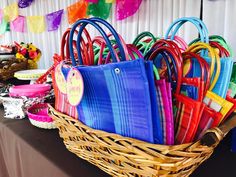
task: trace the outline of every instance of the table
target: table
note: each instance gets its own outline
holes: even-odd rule
[[[84,160],[81,159],[66,149],[61,138],[60,138],[57,130],[48,130],[40,129],[31,125],[28,119],[18,120],[12,120],[3,118],[3,110],[0,108],[0,177],[106,177],[110,176],[98,168]],[[204,177],[208,176],[221,177],[223,176],[232,177],[236,176],[236,171],[235,167],[236,161],[236,155],[230,151],[230,135],[228,135],[224,141],[217,147],[212,157],[200,166],[191,176],[194,177]],[[220,165],[220,168],[216,168]],[[229,173],[231,175],[225,175]]]
[[[64,145],[61,138],[60,138],[57,130],[48,130],[40,129],[31,125],[28,119],[16,120],[12,120],[3,118],[3,111],[1,108],[0,113],[0,177],[73,177],[106,177],[110,176],[93,165],[79,158],[75,155],[67,150]]]

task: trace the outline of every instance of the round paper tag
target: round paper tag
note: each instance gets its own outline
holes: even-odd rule
[[[82,98],[84,90],[84,85],[82,76],[78,70],[74,68],[72,68],[69,72],[67,78],[67,94],[69,103],[73,106],[77,106],[80,102]]]
[[[64,76],[61,70],[62,64],[58,64],[55,69],[55,78],[56,84],[59,90],[64,94],[66,94],[66,81]]]

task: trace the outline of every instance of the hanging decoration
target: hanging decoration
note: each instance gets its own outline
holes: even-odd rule
[[[104,2],[108,3],[112,3],[116,0],[107,0]]]
[[[87,11],[87,15],[90,15],[98,17],[105,19],[107,19],[109,16],[112,4],[110,3],[106,3],[105,0],[99,0],[99,2],[97,3],[89,3]]]
[[[64,12],[63,8],[62,10],[57,11],[46,15],[47,31],[53,31],[58,29],[61,22],[63,12]]]
[[[15,20],[18,16],[18,7],[17,3],[13,3],[3,9],[4,19],[8,22]]]
[[[78,1],[80,2],[75,3],[68,7],[67,6],[68,14],[68,20],[69,24],[72,24],[79,19],[84,18],[86,18],[87,17],[86,12],[88,6],[88,2],[87,2],[83,0]]]
[[[86,0],[87,2],[94,3],[98,3],[99,0]]]
[[[14,21],[10,22],[10,27],[12,31],[19,32],[23,32],[21,33],[25,32],[26,20],[27,19],[23,16],[18,16]]]
[[[3,17],[0,27],[0,35],[4,34],[7,30],[7,20],[6,22],[4,18]]]
[[[34,0],[18,0],[18,4],[17,2],[10,4],[4,8],[0,10],[0,35],[4,34],[8,29],[17,32],[22,32],[22,33],[27,31],[35,33],[40,33],[46,30],[49,31],[53,31],[58,29],[60,25],[62,20],[62,16],[64,13],[64,9],[49,13],[44,16],[30,16],[26,17],[19,14],[19,8],[24,8],[30,6]],[[122,20],[136,13],[139,8],[141,4],[142,0],[81,0],[67,7],[68,19],[68,23],[72,24],[79,19],[88,17],[90,15],[101,18],[106,19],[109,17],[111,11],[112,3],[116,3],[116,16],[117,20]],[[44,25],[46,20],[47,27]]]
[[[139,8],[141,4],[142,0],[116,0],[116,16],[117,20],[122,20],[126,18],[135,14]]]
[[[11,31],[10,26],[10,22],[7,22],[7,26],[6,31]]]
[[[0,24],[1,24],[3,16],[3,12],[1,8],[0,10]]]
[[[34,0],[19,0],[18,3],[18,7],[21,8],[25,8],[29,6],[30,6],[33,1]]]
[[[28,16],[27,19],[27,24],[30,32],[37,33],[41,33],[45,31],[45,23],[44,16]]]

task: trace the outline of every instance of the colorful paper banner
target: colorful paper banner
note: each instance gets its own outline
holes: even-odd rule
[[[4,8],[3,11],[5,21],[9,22],[15,20],[18,16],[18,7],[17,3],[12,3],[12,4]]]
[[[25,32],[26,20],[27,19],[23,16],[18,16],[15,20],[10,23],[10,27],[12,31],[19,32],[23,32],[21,33]]]
[[[45,23],[44,16],[28,16],[27,19],[27,24],[30,32],[37,33],[41,33],[45,31]]]
[[[105,19],[107,19],[108,18],[110,14],[110,10],[112,5],[111,3],[106,3],[105,0],[99,0],[99,2],[95,4],[96,3],[89,3],[87,11],[87,15],[91,15]]]
[[[130,16],[131,16],[136,13],[136,12],[139,8],[142,2],[142,0],[116,0],[116,16],[117,20],[122,20]]]
[[[57,11],[46,15],[47,30],[49,31],[53,31],[58,29],[61,22],[62,16],[64,10],[62,10],[64,9]]]
[[[80,1],[76,3],[71,5],[72,6],[67,7],[68,15],[68,20],[69,24],[73,24],[76,21],[82,18],[86,18],[87,17],[86,15],[86,11],[88,6],[88,2],[84,1],[85,0],[80,0]]]

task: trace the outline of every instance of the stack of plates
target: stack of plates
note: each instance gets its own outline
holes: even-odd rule
[[[47,70],[45,69],[34,69],[30,70],[23,70],[15,72],[14,77],[15,77],[20,80],[35,80],[37,79],[45,73],[46,73]]]

